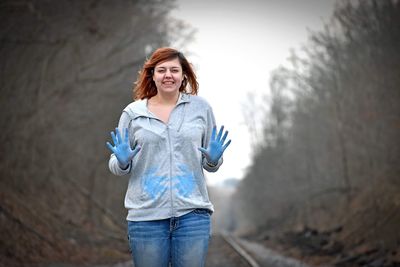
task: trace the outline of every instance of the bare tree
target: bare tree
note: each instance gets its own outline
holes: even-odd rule
[[[400,28],[396,26],[400,23],[400,1],[377,1],[340,1],[336,7],[332,22],[324,30],[310,34],[310,42],[304,49],[305,55],[301,58],[294,53],[292,58],[293,68],[277,69],[271,80],[272,99],[265,126],[264,139],[265,144],[255,157],[236,195],[242,218],[249,218],[257,229],[277,227],[291,227],[295,225],[310,225],[327,227],[351,221],[362,230],[367,221],[371,230],[365,231],[355,229],[349,230],[348,236],[360,235],[372,242],[380,242],[388,245],[397,237],[378,234],[385,230],[379,218],[388,217],[384,224],[394,223],[392,213],[385,214],[395,202],[395,196],[400,190],[398,180],[400,161],[400,148],[399,144],[400,128],[396,126],[400,113],[399,75],[400,57],[397,51],[400,46]],[[392,193],[383,200],[384,188],[389,188]],[[361,198],[370,200],[353,210]],[[375,215],[364,218],[359,216],[373,211]],[[392,230],[399,233],[398,227]]]

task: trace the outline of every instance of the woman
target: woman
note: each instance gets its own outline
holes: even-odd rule
[[[179,51],[169,48],[160,48],[154,52],[139,74],[134,91],[135,102],[128,105],[123,111],[117,129],[111,134],[114,145],[107,142],[107,146],[112,152],[109,162],[110,171],[116,175],[131,174],[125,199],[125,206],[128,210],[128,237],[134,263],[136,267],[158,267],[162,266],[187,267],[204,266],[211,231],[210,218],[213,211],[213,206],[209,199],[203,172],[203,168],[210,172],[216,172],[223,162],[222,154],[231,142],[225,142],[228,132],[224,132],[223,127],[217,132],[214,116],[211,108],[205,100],[197,96],[198,86],[195,73],[186,58]]]

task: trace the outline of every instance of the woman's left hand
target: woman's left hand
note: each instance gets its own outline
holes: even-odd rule
[[[224,126],[221,127],[216,137],[216,126],[214,126],[213,129],[211,138],[207,149],[203,148],[202,147],[198,148],[203,154],[207,160],[207,162],[211,164],[212,165],[217,165],[219,160],[227,147],[228,147],[231,142],[231,140],[230,140],[224,144],[228,134],[228,131],[225,131],[224,135],[222,136],[224,128]]]

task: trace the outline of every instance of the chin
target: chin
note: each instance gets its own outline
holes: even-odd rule
[[[164,91],[166,93],[171,93],[179,91],[179,88],[163,88],[162,91]]]

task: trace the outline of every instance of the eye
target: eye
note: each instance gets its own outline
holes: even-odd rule
[[[165,69],[157,69],[156,72],[159,73],[164,73],[165,71]]]
[[[174,73],[178,73],[179,71],[179,69],[172,69],[173,74]]]

